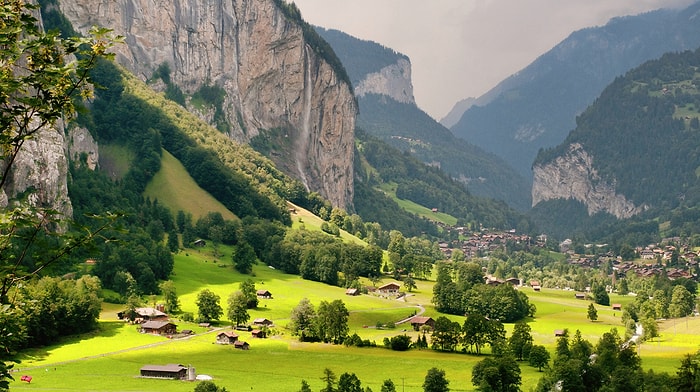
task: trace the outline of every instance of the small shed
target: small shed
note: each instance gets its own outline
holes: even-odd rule
[[[251,331],[251,334],[253,338],[265,338],[266,336],[266,334],[264,330],[256,330],[258,329]]]
[[[580,299],[581,300],[585,299],[585,294],[583,293],[576,293],[575,296],[576,299]]]
[[[238,341],[234,342],[234,348],[244,350],[249,350],[249,345],[248,343],[243,341],[237,340]]]
[[[198,239],[193,242],[194,246],[198,247],[202,247],[206,246],[206,241],[202,239]]]
[[[262,289],[257,291],[256,293],[257,297],[265,299],[272,299],[272,293],[267,290]]]
[[[554,331],[554,336],[557,337],[561,337],[565,335],[565,330],[559,329]]]
[[[381,294],[389,295],[393,295],[398,293],[400,289],[400,285],[398,283],[394,282],[390,282],[381,286],[377,289]]]
[[[359,295],[359,290],[356,288],[348,288],[345,292],[345,294],[351,296],[355,296]]]
[[[430,317],[420,316],[415,316],[410,319],[410,322],[412,326],[415,331],[418,331],[421,327],[426,326],[430,327],[432,330],[435,326],[435,320]]]
[[[141,332],[144,333],[157,334],[161,335],[168,334],[174,334],[177,332],[177,328],[176,324],[166,321],[147,321],[141,325]]]
[[[273,325],[273,322],[270,320],[266,318],[257,318],[253,320],[253,325],[260,326],[269,326]]]
[[[216,343],[223,344],[233,344],[237,341],[239,336],[233,331],[222,331],[216,335]]]
[[[614,303],[616,304],[612,304],[612,309],[618,311],[620,311],[622,305],[618,303]]]
[[[535,291],[541,291],[541,286],[537,285],[536,286],[532,286],[532,289]]]
[[[169,364],[167,365],[144,365],[140,370],[140,377],[169,379],[186,380],[188,368],[182,365],[176,364]]]

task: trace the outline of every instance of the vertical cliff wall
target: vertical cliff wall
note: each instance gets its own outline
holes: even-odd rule
[[[586,205],[589,215],[593,215],[599,212],[606,212],[620,219],[629,218],[645,210],[648,206],[636,206],[623,195],[616,192],[615,186],[603,180],[593,166],[593,159],[579,143],[570,144],[567,153],[544,165],[534,165],[533,170],[532,207],[543,201],[555,199],[572,199],[577,200]]]
[[[204,84],[213,84],[223,88],[226,94],[222,109],[230,129],[229,136],[243,143],[272,129],[284,129],[293,150],[283,152],[281,159],[291,160],[281,167],[293,168],[289,174],[303,181],[310,190],[319,192],[331,201],[334,206],[347,207],[352,205],[353,191],[352,164],[356,107],[350,86],[341,80],[333,68],[317,54],[305,40],[301,26],[285,16],[273,0],[60,0],[60,9],[78,31],[84,32],[94,25],[108,27],[126,38],[126,45],[117,48],[117,61],[144,80],[150,79],[158,66],[167,63],[172,71],[171,78],[186,94],[193,94]]]

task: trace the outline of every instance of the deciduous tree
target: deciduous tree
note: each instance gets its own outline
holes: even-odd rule
[[[433,367],[434,368],[429,369],[426,375],[424,380],[423,387],[424,392],[449,392],[449,382],[446,377],[444,370]]]
[[[220,305],[220,296],[208,289],[203,289],[197,296],[196,304],[198,308],[199,320],[206,321],[218,320],[224,312]]]
[[[230,294],[228,300],[228,308],[227,313],[228,319],[232,322],[233,326],[244,325],[250,318],[247,306],[247,299],[245,295],[240,291],[235,292]]]

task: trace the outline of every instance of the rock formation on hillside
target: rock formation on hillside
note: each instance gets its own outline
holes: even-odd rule
[[[355,88],[355,94],[359,97],[372,93],[386,95],[401,103],[415,104],[411,75],[411,64],[409,60],[400,57],[395,64],[389,65],[376,72],[366,75]]]
[[[233,1],[205,0],[156,1],[136,0],[60,0],[60,9],[77,31],[84,32],[94,25],[107,27],[126,38],[126,45],[117,48],[117,62],[144,80],[151,78],[158,67],[166,63],[172,71],[170,79],[187,94],[193,94],[204,85],[216,85],[225,91],[223,109],[231,138],[243,142],[269,130],[284,130],[294,151],[285,151],[275,158],[288,161],[280,167],[295,168],[288,174],[303,181],[307,188],[320,193],[338,207],[351,207],[353,196],[353,151],[356,104],[350,87],[323,58],[318,55],[305,40],[301,25],[287,18],[274,0]]]
[[[534,165],[533,170],[532,207],[541,202],[554,199],[571,199],[578,200],[586,206],[590,216],[599,212],[606,212],[620,219],[629,218],[645,210],[646,206],[636,206],[623,195],[616,193],[615,185],[603,181],[593,166],[593,159],[580,144],[575,143],[569,146],[568,154],[556,158],[553,162],[542,165]]]

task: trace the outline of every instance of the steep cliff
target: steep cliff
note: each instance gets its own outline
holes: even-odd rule
[[[587,207],[590,216],[599,212],[607,212],[619,219],[629,218],[645,210],[647,206],[636,206],[623,195],[616,193],[615,185],[602,180],[593,165],[593,159],[580,144],[570,144],[566,154],[559,156],[552,161],[542,165],[534,165],[533,172],[532,202],[533,207],[541,202],[553,199],[574,199],[580,201]]]
[[[44,128],[37,132],[34,137],[25,141],[10,170],[4,190],[0,189],[0,207],[6,206],[9,199],[14,199],[26,194],[31,205],[40,207],[54,209],[65,217],[72,217],[72,206],[67,193],[67,179],[68,167],[64,147],[65,143],[62,123],[58,122],[55,128]]]
[[[93,25],[107,26],[126,38],[126,45],[117,48],[117,61],[144,80],[149,80],[160,65],[167,64],[172,72],[170,78],[186,95],[193,95],[205,85],[214,85],[226,92],[220,108],[228,125],[229,136],[243,143],[270,130],[283,130],[289,141],[289,150],[278,152],[272,159],[287,161],[282,167],[290,168],[290,174],[304,182],[308,189],[319,192],[330,200],[334,206],[352,206],[353,192],[352,162],[356,106],[351,88],[338,74],[337,70],[315,52],[307,41],[300,23],[287,16],[273,0],[262,0],[223,2],[216,0],[155,0],[60,0],[60,9],[78,31],[83,32]]]
[[[369,94],[379,94],[386,95],[401,103],[415,104],[411,75],[411,64],[407,59],[399,58],[395,64],[389,65],[376,72],[365,75],[365,76],[355,88],[355,94],[359,97]]]

